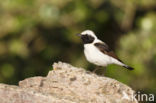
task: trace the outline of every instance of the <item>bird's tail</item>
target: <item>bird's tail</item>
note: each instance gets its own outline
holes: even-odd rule
[[[125,66],[125,68],[130,70],[134,70],[134,68],[127,65],[123,65],[124,68]]]
[[[124,67],[125,68],[129,70],[134,70],[134,68],[129,66],[125,64],[123,64],[125,63],[120,60],[117,60],[119,61],[115,63],[117,64]]]

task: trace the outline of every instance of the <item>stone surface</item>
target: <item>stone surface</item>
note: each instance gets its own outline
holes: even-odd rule
[[[132,100],[132,96],[134,92],[131,88],[113,79],[106,77],[98,76],[95,74],[84,70],[84,69],[71,66],[71,65],[64,63],[60,62],[58,63],[54,63],[52,72],[51,70],[47,76],[48,77],[36,77],[28,78],[24,80],[19,82],[19,86],[15,86],[3,84],[0,84],[0,103],[139,103],[135,100]]]

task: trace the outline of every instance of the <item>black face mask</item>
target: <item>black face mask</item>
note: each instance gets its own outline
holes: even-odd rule
[[[81,35],[81,38],[84,44],[86,44],[93,43],[93,42],[95,38],[90,35],[86,34],[87,35]]]

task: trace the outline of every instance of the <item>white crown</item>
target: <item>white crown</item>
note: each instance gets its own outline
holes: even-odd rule
[[[86,30],[82,32],[81,35],[86,35],[86,34],[90,35],[96,39],[97,38],[94,32],[90,30]]]

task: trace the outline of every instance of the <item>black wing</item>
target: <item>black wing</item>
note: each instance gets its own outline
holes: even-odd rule
[[[109,48],[107,44],[102,43],[98,42],[100,43],[96,43],[94,44],[99,50],[105,54],[110,56],[120,61],[121,62],[122,62],[113,51]]]

